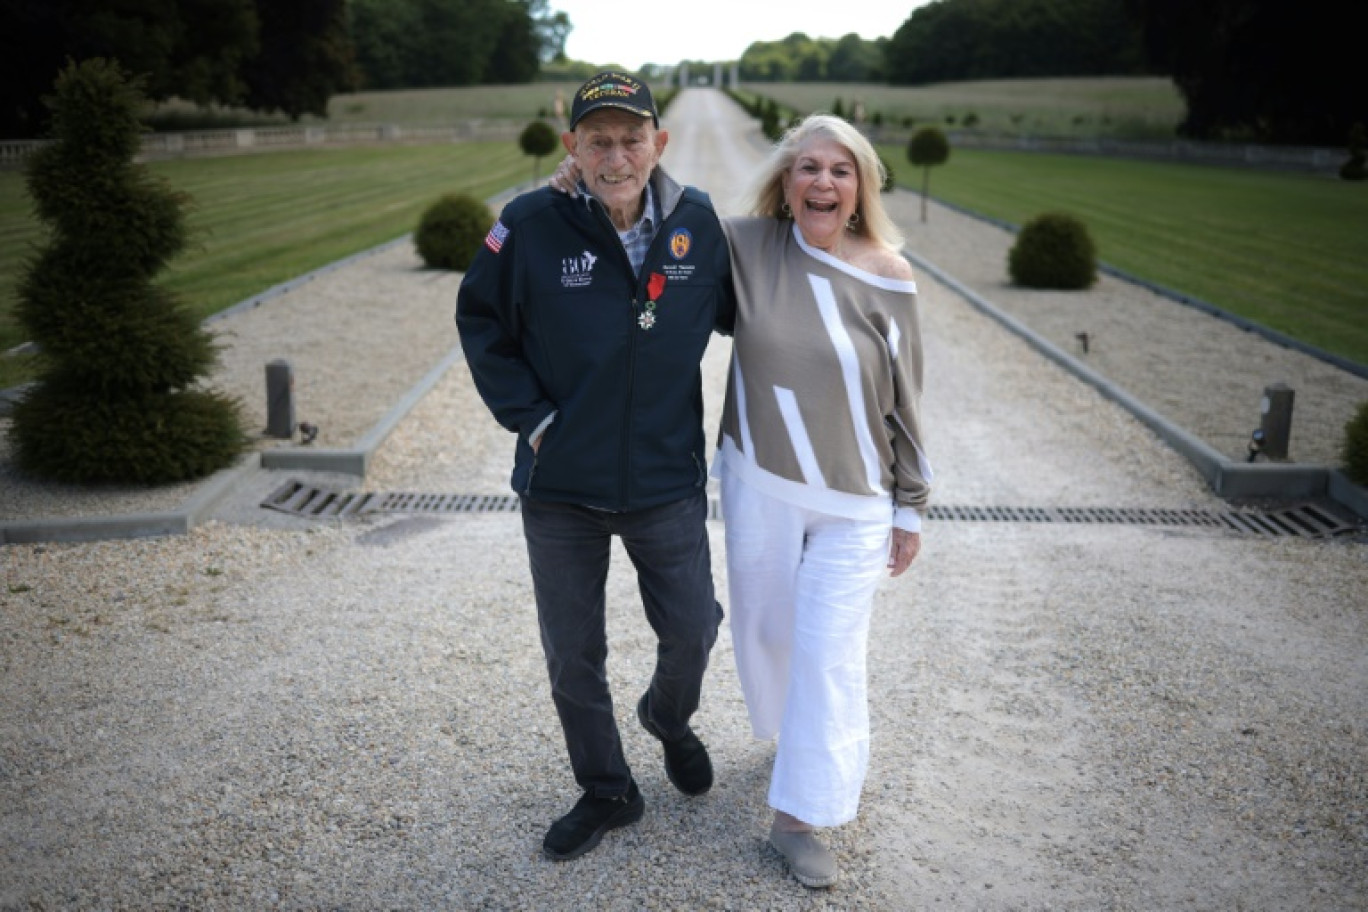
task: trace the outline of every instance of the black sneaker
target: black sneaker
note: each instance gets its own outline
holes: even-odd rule
[[[645,803],[634,781],[625,795],[613,798],[597,798],[586,792],[571,811],[552,825],[543,841],[543,851],[548,858],[559,861],[575,859],[595,848],[608,830],[633,824],[643,816]]]
[[[670,740],[650,721],[648,709],[649,690],[640,700],[637,707],[638,718],[645,729],[662,742],[664,749],[665,770],[671,783],[683,793],[693,796],[702,795],[710,789],[713,783],[713,769],[705,746],[691,730],[679,739]]]

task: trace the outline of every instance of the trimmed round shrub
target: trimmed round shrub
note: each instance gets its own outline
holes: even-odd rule
[[[495,220],[486,205],[468,194],[446,194],[428,207],[421,217],[415,237],[415,242],[418,253],[428,267],[462,271],[468,268]]]
[[[950,144],[944,132],[935,127],[924,127],[917,130],[911,137],[906,151],[909,163],[921,167],[928,167],[943,164],[948,160],[950,153]]]
[[[1016,284],[1033,288],[1074,290],[1087,288],[1095,282],[1097,275],[1096,248],[1083,222],[1069,213],[1053,212],[1039,215],[1024,225],[1009,253],[1009,274]]]
[[[538,179],[539,163],[541,158],[554,152],[560,145],[559,135],[553,127],[544,120],[534,120],[525,127],[519,138],[519,146],[523,153],[534,158],[532,182],[536,183]]]
[[[1345,436],[1342,453],[1346,476],[1359,485],[1368,486],[1368,400],[1360,404],[1355,414],[1345,426]]]

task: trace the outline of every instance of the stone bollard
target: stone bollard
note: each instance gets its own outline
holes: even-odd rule
[[[274,360],[266,364],[267,416],[266,435],[279,438],[292,438],[296,427],[295,416],[293,371],[290,362],[283,360]]]
[[[1288,460],[1294,395],[1294,391],[1284,383],[1276,383],[1265,388],[1264,395],[1261,402],[1261,415],[1260,430],[1262,434],[1262,455],[1273,460]]]

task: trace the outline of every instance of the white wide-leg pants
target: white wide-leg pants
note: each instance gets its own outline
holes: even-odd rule
[[[763,739],[779,738],[768,798],[770,806],[812,825],[828,828],[854,819],[868,766],[869,738],[866,659],[868,630],[875,590],[886,569],[892,515],[887,523],[853,520],[807,510],[768,495],[724,469],[721,480],[730,598],[730,622],[738,671],[754,735]]]

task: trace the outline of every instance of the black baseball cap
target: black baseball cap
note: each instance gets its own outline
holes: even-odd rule
[[[604,71],[588,79],[574,95],[568,127],[573,130],[578,122],[591,111],[606,107],[618,108],[645,117],[651,117],[654,125],[658,126],[658,115],[649,87],[636,77],[617,71]]]

